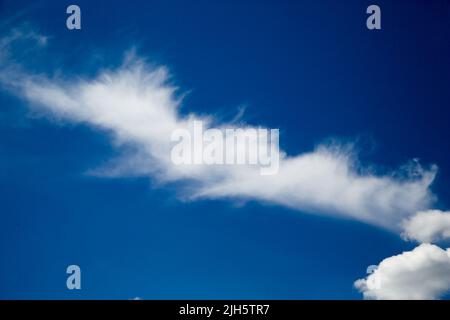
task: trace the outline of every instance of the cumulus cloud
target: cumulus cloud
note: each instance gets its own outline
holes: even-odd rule
[[[238,165],[174,165],[170,158],[172,143],[170,139],[173,131],[180,128],[192,130],[194,121],[203,121],[206,127],[227,128],[235,124],[220,123],[212,116],[201,116],[194,114],[180,114],[182,99],[177,88],[173,85],[167,68],[163,66],[151,66],[131,53],[120,67],[113,70],[104,70],[91,78],[80,77],[62,80],[54,76],[29,73],[20,68],[7,68],[8,62],[4,63],[0,82],[25,100],[33,108],[52,118],[84,124],[97,128],[109,135],[115,146],[127,146],[127,153],[118,161],[113,162],[110,166],[93,172],[110,176],[135,175],[150,176],[162,183],[181,181],[188,182],[183,195],[191,199],[210,198],[252,199],[281,205],[308,212],[333,215],[357,220],[392,229],[397,229],[401,221],[414,212],[427,209],[433,201],[433,196],[429,189],[437,170],[435,166],[424,168],[417,163],[410,164],[407,170],[401,169],[381,175],[363,168],[359,164],[357,154],[353,149],[339,144],[318,146],[315,150],[296,155],[288,155],[285,151],[276,149],[280,157],[279,173],[272,176],[262,176],[257,167]],[[247,125],[246,129],[257,128]]]
[[[403,227],[404,231],[401,235],[407,240],[415,240],[419,242],[436,242],[442,240],[450,239],[450,212],[445,212],[438,210],[430,210],[419,212],[415,215],[407,219],[403,223]]]
[[[355,286],[363,295],[365,299],[390,300],[427,300],[440,298],[450,290],[450,249],[445,250],[431,244],[422,244],[414,249],[414,250],[384,259],[378,266],[376,270],[367,277],[356,281]]]

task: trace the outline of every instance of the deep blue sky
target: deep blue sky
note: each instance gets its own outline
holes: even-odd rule
[[[66,75],[93,75],[101,68],[119,65],[125,51],[132,47],[155,63],[169,65],[176,85],[189,93],[183,105],[191,111],[233,117],[241,104],[247,106],[245,119],[250,123],[281,129],[281,145],[290,155],[308,151],[326,138],[359,139],[363,163],[377,165],[380,171],[395,168],[415,156],[426,164],[435,163],[441,168],[432,189],[438,197],[437,208],[448,209],[450,204],[450,152],[448,148],[450,111],[450,2],[444,0],[424,1],[262,1],[0,1],[1,33],[24,23],[51,37],[44,63],[36,63],[31,54],[26,64],[32,70],[51,73],[56,69],[64,70]],[[252,203],[239,207],[228,201],[180,202],[171,189],[155,189],[149,179],[104,179],[87,176],[83,173],[116,155],[105,136],[82,125],[62,126],[32,115],[21,100],[1,90],[0,95],[0,298],[14,299],[29,298],[55,299],[96,298],[185,298],[358,299],[362,296],[352,286],[355,280],[364,276],[367,265],[379,263],[383,258],[411,249],[416,244],[403,242],[398,235],[360,223],[310,215],[278,207]],[[365,28],[366,7],[374,2],[382,8],[382,30],[370,31]],[[78,292],[66,290],[66,269],[68,264],[78,264],[82,270],[82,290]],[[65,8],[73,2],[81,6],[82,31],[67,31]]]

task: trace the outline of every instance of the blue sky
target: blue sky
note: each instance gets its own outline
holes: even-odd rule
[[[245,105],[244,119],[248,124],[280,129],[280,145],[290,155],[312,152],[317,145],[330,140],[355,144],[361,166],[381,175],[392,172],[412,159],[418,158],[425,167],[435,163],[440,168],[430,190],[436,198],[431,208],[446,211],[449,207],[450,152],[448,146],[449,129],[450,77],[450,7],[448,1],[376,1],[382,9],[382,30],[370,31],[365,28],[367,1],[245,1],[77,1],[82,13],[82,30],[67,31],[65,9],[71,3],[64,1],[0,1],[0,25],[2,38],[14,29],[24,29],[48,36],[47,46],[36,50],[20,43],[12,61],[31,74],[47,74],[50,79],[91,79],[104,69],[120,68],[125,53],[132,48],[153,65],[165,65],[171,73],[170,81],[185,95],[180,112],[213,115],[227,122]],[[332,213],[317,214],[265,201],[222,198],[184,201],[179,198],[179,184],[161,184],[151,175],[106,178],[85,174],[122,154],[106,133],[84,122],[62,121],[31,107],[23,96],[2,87],[0,100],[0,299],[126,299],[137,297],[148,299],[361,299],[362,295],[353,285],[355,280],[365,277],[367,266],[377,264],[385,258],[415,248],[417,243],[404,241],[397,232],[353,219],[335,217]],[[82,291],[69,291],[66,287],[66,266],[78,264],[82,271]]]

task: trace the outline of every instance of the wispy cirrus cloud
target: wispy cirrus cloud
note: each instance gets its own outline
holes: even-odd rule
[[[408,166],[408,170],[400,169],[381,175],[361,167],[355,150],[348,145],[330,144],[319,145],[315,150],[296,155],[290,155],[282,150],[277,150],[280,157],[280,172],[273,176],[261,176],[258,169],[251,166],[234,165],[174,165],[170,158],[171,143],[170,138],[173,131],[180,128],[191,130],[194,121],[202,121],[209,127],[231,126],[221,123],[212,116],[201,116],[193,114],[182,115],[179,110],[182,102],[178,89],[171,82],[168,69],[163,66],[151,66],[143,59],[128,53],[123,64],[116,69],[99,71],[95,77],[78,77],[64,80],[49,74],[35,74],[22,67],[19,59],[9,52],[0,67],[4,73],[0,78],[2,85],[25,100],[28,106],[52,118],[89,125],[109,135],[114,146],[128,146],[128,152],[112,166],[99,169],[94,172],[113,176],[135,175],[150,176],[162,183],[186,181],[182,195],[191,199],[211,198],[250,199],[286,206],[298,210],[353,219],[399,231],[401,221],[418,211],[428,209],[434,198],[430,188],[437,170],[435,165],[424,168],[416,162]],[[29,40],[38,40],[43,38],[33,36]],[[5,52],[10,42],[2,47]],[[255,128],[247,124],[245,128]]]

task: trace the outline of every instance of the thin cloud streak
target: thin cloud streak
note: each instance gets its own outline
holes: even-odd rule
[[[113,166],[94,171],[109,176],[120,176],[135,175],[150,176],[163,184],[181,181],[188,182],[181,195],[190,199],[210,198],[251,199],[285,206],[297,210],[352,219],[398,231],[403,220],[418,211],[428,209],[435,199],[429,188],[438,169],[433,165],[425,169],[417,163],[411,164],[407,170],[400,169],[385,175],[379,175],[361,170],[356,154],[349,146],[335,145],[320,145],[313,151],[291,156],[279,149],[280,169],[278,174],[273,176],[260,176],[258,167],[237,165],[174,165],[170,158],[171,143],[170,139],[172,131],[180,128],[192,130],[194,121],[201,121],[208,127],[229,128],[229,124],[221,124],[212,116],[200,116],[195,114],[181,115],[179,109],[182,102],[176,87],[171,84],[169,70],[163,66],[150,66],[142,59],[133,54],[128,54],[121,66],[113,70],[103,70],[94,78],[78,78],[68,81],[46,75],[29,73],[18,63],[14,64],[11,59],[4,59],[0,81],[7,88],[25,100],[30,107],[51,118],[89,125],[109,135],[114,146],[127,146],[129,151]],[[247,124],[246,128],[255,128]]]

